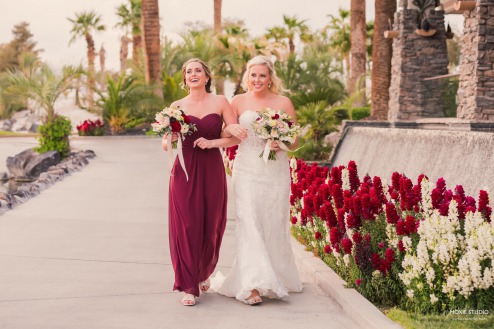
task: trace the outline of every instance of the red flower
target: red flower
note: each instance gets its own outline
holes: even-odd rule
[[[358,278],[360,279],[356,279],[355,284],[358,286],[360,286],[362,281],[362,279]]]
[[[405,225],[407,233],[408,233],[407,235],[411,233],[415,233],[417,232],[417,228],[415,218],[413,217],[414,216],[408,215],[405,221]]]
[[[291,222],[294,226],[296,224],[298,220],[297,221],[297,217],[293,216],[291,220]]]
[[[337,227],[332,227],[330,230],[330,242],[334,245],[338,243],[339,243],[341,238],[340,233]]]
[[[359,223],[356,217],[351,213],[349,213],[346,218],[347,227],[350,228],[357,228]]]
[[[335,184],[332,187],[331,194],[337,208],[341,208],[342,207],[344,203],[343,196],[343,192],[340,186],[341,185]]]
[[[188,115],[187,117],[187,115],[183,113],[182,115],[184,122],[184,123],[189,124],[191,121],[189,117]]]
[[[390,264],[394,262],[395,258],[395,253],[393,249],[389,248],[387,248],[385,252],[385,257],[386,259]]]
[[[391,203],[387,203],[386,206],[386,218],[388,223],[392,224],[396,224],[400,218],[400,217],[397,212],[396,207]]]
[[[405,249],[403,243],[403,242],[404,241],[400,240],[399,239],[398,246],[399,251],[403,253],[404,251],[405,253]]]
[[[380,256],[376,253],[375,252],[372,256],[371,261],[373,268],[376,270],[380,268],[381,261]]]
[[[324,250],[325,253],[327,254],[332,252],[331,246],[329,245],[325,245]]]
[[[381,242],[378,243],[378,248],[383,249],[385,247],[385,243],[381,241]]]
[[[316,231],[314,235],[314,236],[316,240],[320,240],[322,237],[321,233],[318,231]]]
[[[341,170],[340,171],[339,167],[332,167],[330,173],[331,180],[334,184],[338,184],[340,186],[342,185]]]
[[[360,244],[361,243],[363,238],[362,239],[362,235],[358,232],[355,232],[352,237],[353,240],[356,244]]]
[[[408,235],[407,229],[406,228],[405,223],[401,218],[396,224],[396,231],[397,235],[401,236],[406,235]]]
[[[174,121],[170,123],[170,125],[172,132],[180,132],[181,128],[181,126],[180,122],[176,121]]]
[[[357,167],[354,161],[350,161],[348,164],[349,178],[351,189],[352,192],[356,192],[360,185],[359,177],[358,176]]]
[[[347,254],[351,254],[353,244],[351,240],[348,238],[343,238],[341,242],[341,244],[345,253]]]

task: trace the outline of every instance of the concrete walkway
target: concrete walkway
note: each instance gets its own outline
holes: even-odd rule
[[[195,307],[185,307],[180,304],[181,294],[172,291],[173,271],[169,256],[167,222],[168,179],[165,153],[160,150],[160,140],[148,138],[119,138],[104,137],[75,139],[72,144],[74,148],[95,150],[97,156],[87,167],[57,183],[37,196],[0,217],[0,328],[18,329],[44,328],[48,329],[151,328],[187,329],[192,328],[248,328],[259,329],[270,328],[297,329],[322,327],[327,328],[355,328],[356,324],[333,299],[327,297],[317,285],[304,282],[304,292],[292,295],[291,302],[268,300],[259,307],[250,307],[230,298],[211,293],[203,294]],[[223,243],[218,269],[225,273],[229,271],[235,254],[234,220],[229,220]],[[20,139],[2,138],[0,142],[0,157],[7,150],[13,151],[12,144]],[[28,140],[20,142],[30,144]]]

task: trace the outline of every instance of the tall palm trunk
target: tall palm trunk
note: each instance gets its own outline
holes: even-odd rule
[[[384,38],[384,31],[388,29],[388,21],[393,18],[396,8],[396,0],[376,0],[375,5],[375,21],[373,39],[372,69],[371,110],[371,114],[375,119],[382,120],[387,120],[388,116],[389,102],[389,90],[391,79],[392,39],[388,39]]]
[[[128,50],[129,38],[126,36],[122,36],[121,40],[120,55],[120,71],[121,73],[125,72],[126,68],[126,63],[128,55]]]
[[[365,4],[365,0],[351,0],[351,14],[350,18],[351,28],[351,67],[350,88],[350,92],[353,93],[362,90],[359,94],[353,105],[356,106],[364,106],[366,101],[365,98],[365,83],[366,61],[366,27]]]
[[[132,40],[133,50],[133,54],[132,54],[134,63],[138,63],[139,61],[139,53],[142,48],[142,37],[141,35],[137,33],[133,33]],[[132,30],[136,30],[135,26]]]
[[[214,29],[215,33],[221,33],[222,29],[222,16],[221,12],[222,8],[222,0],[214,0]]]
[[[91,110],[94,106],[94,99],[95,77],[95,63],[94,65],[95,59],[95,44],[91,34],[87,33],[85,36],[87,44],[88,71],[87,75],[88,77],[88,106]]]
[[[106,56],[106,52],[103,46],[102,45],[99,52],[100,66],[100,88],[101,90],[105,90],[106,88],[105,84],[106,82],[106,71],[105,66]]]
[[[222,0],[214,0],[214,30],[216,34],[220,34],[222,31]],[[223,95],[224,93],[224,78],[216,75],[215,80],[215,84],[216,94],[220,94]]]
[[[143,37],[145,70],[145,75],[146,83],[155,85],[155,94],[162,98],[161,74],[160,53],[160,32],[159,13],[158,0],[142,0],[142,18],[141,20]]]

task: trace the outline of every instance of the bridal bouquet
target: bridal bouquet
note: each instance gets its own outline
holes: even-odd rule
[[[192,133],[197,130],[196,126],[192,124],[189,117],[181,110],[177,108],[167,107],[160,112],[156,113],[155,118],[155,123],[152,124],[153,131],[156,135],[161,136],[165,134],[171,135],[173,133],[179,133],[181,137],[186,136]],[[177,141],[172,142],[172,149],[177,149]]]
[[[266,163],[268,159],[275,160],[277,159],[275,150],[270,150],[270,145],[273,141],[277,142],[280,148],[288,152],[289,150],[286,145],[290,145],[295,142],[295,138],[301,131],[300,126],[294,124],[291,117],[282,110],[273,110],[269,108],[265,108],[259,112],[259,117],[252,123],[252,127],[255,134],[260,138],[267,141],[265,148],[259,157],[263,158]]]
[[[175,157],[173,153],[173,149],[177,150],[176,155],[188,181],[188,176],[184,161],[182,149],[182,141],[184,137],[193,133],[198,128],[193,124],[192,124],[189,117],[181,110],[177,108],[168,107],[155,114],[155,123],[152,124],[153,132],[159,136],[167,135],[167,139],[168,145],[172,144],[172,148],[168,148],[168,163],[170,174],[174,161]],[[173,142],[171,140],[172,133],[178,133],[179,137],[177,141]]]

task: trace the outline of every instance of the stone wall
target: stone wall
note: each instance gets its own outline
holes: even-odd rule
[[[388,118],[389,121],[402,120],[414,120],[418,118],[443,116],[441,100],[441,80],[424,81],[425,78],[448,74],[448,62],[444,21],[444,11],[430,11],[428,17],[437,32],[433,36],[425,37],[415,33],[418,27],[419,19],[419,12],[414,9],[404,9],[395,13],[395,22],[393,30],[399,30],[399,37],[395,38],[393,42],[392,72]]]
[[[385,128],[363,127],[347,127],[345,131],[343,137],[333,157],[333,165],[347,165],[350,160],[357,162],[360,178],[367,173],[372,176],[379,176],[389,182],[394,171],[404,173],[415,182],[419,174],[424,173],[432,180],[436,181],[440,177],[444,178],[449,189],[453,189],[458,184],[463,185],[467,194],[477,197],[480,189],[489,188],[491,192],[494,191],[494,134],[481,132],[432,130]]]
[[[465,12],[464,33],[461,41],[462,45],[461,52],[460,81],[458,93],[459,102],[457,112],[458,118],[466,119],[487,120],[494,121],[494,0],[478,0],[477,6],[474,10]]]

